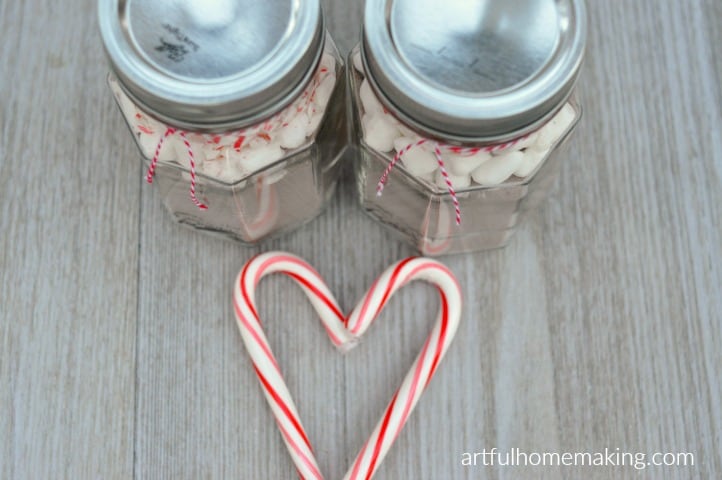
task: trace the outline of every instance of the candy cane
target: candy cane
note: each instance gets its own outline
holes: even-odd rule
[[[383,273],[348,317],[343,315],[336,301],[318,273],[304,261],[290,254],[276,252],[261,255],[248,262],[238,276],[234,289],[234,308],[240,332],[288,450],[301,478],[318,480],[323,478],[292,398],[260,324],[254,296],[256,286],[261,278],[272,273],[285,273],[299,283],[319,315],[333,343],[342,350],[350,350],[367,330],[394,293],[413,280],[424,280],[435,285],[441,294],[441,305],[435,324],[422,349],[368,440],[364,445],[344,478],[346,480],[369,479],[373,476],[406,422],[445,354],[457,330],[461,312],[461,297],[460,288],[454,276],[445,266],[433,260],[413,257],[397,263]]]
[[[439,202],[436,225],[436,229],[431,227],[433,208],[426,209],[424,218],[421,229],[422,235],[417,246],[422,254],[432,256],[444,255],[452,245],[451,229],[452,230],[450,218],[447,210],[441,202]]]
[[[234,195],[234,201],[237,209],[239,222],[250,240],[256,240],[261,238],[267,234],[277,224],[279,215],[279,200],[276,184],[268,182],[268,176],[264,175],[258,178],[256,185],[256,202],[258,206],[256,216],[250,221],[246,220],[244,210],[244,204],[238,196]]]

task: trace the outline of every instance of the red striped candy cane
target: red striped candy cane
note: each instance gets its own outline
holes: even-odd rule
[[[318,273],[304,261],[290,254],[274,252],[261,255],[248,262],[239,275],[234,288],[234,307],[240,331],[267,399],[287,447],[301,478],[318,480],[323,478],[292,398],[260,324],[254,297],[255,288],[261,278],[272,273],[284,273],[295,279],[306,293],[321,319],[333,343],[344,351],[351,348],[368,329],[394,293],[413,280],[424,280],[436,286],[440,293],[441,303],[435,324],[422,349],[388,406],[382,417],[346,475],[344,480],[369,479],[373,476],[406,422],[445,354],[457,330],[462,305],[460,288],[453,274],[439,262],[424,258],[409,258],[393,265],[382,274],[347,318],[341,312],[336,301]]]
[[[238,219],[247,236],[251,240],[257,240],[268,234],[271,229],[277,225],[279,214],[279,201],[277,187],[274,183],[269,183],[267,174],[258,178],[255,189],[257,209],[255,216],[251,219],[246,219],[246,213],[247,209],[244,202],[242,202],[238,195],[234,195],[233,198],[237,209]]]

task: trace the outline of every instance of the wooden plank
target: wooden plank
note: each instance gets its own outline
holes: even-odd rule
[[[721,108],[719,106],[722,102],[722,57],[719,53],[719,45],[722,44],[722,28],[719,27],[722,22],[722,3],[712,0],[704,0],[701,8],[695,8],[695,25],[702,25],[705,27],[699,29],[695,36],[701,39],[705,50],[712,53],[706,56],[706,59],[712,67],[713,71],[707,74],[705,78],[712,83],[712,88],[716,90],[716,105],[718,105],[718,116]]]
[[[714,346],[720,334],[715,315],[720,271],[690,256],[690,241],[701,242],[712,256],[720,228],[681,213],[697,211],[713,219],[718,212],[718,179],[700,176],[717,153],[708,145],[699,153],[676,132],[706,124],[716,112],[688,86],[688,75],[696,75],[697,87],[709,94],[710,74],[702,68],[712,51],[700,44],[704,37],[678,31],[685,22],[703,22],[698,13],[667,4],[646,19],[642,34],[628,23],[653,7],[649,4],[594,5],[590,60],[580,91],[588,116],[574,149],[578,160],[567,167],[554,197],[524,226],[508,250],[446,259],[467,287],[467,314],[452,352],[381,470],[380,478],[478,478],[487,475],[503,478],[634,478],[634,469],[466,469],[459,464],[463,451],[517,447],[530,451],[627,449],[633,451],[693,450],[701,464],[691,474],[702,478],[718,470],[719,362]],[[144,211],[153,218],[142,237],[149,273],[140,280],[161,296],[172,293],[163,308],[172,313],[141,313],[141,350],[140,379],[153,387],[140,389],[138,447],[140,477],[199,475],[284,478],[294,472],[251,372],[230,317],[226,286],[253,251],[176,230],[145,191]],[[431,289],[415,285],[395,299],[359,349],[340,360],[330,348],[302,295],[285,280],[269,280],[261,291],[262,313],[327,477],[341,478],[423,341],[435,303]],[[341,303],[350,308],[386,264],[412,252],[356,211],[349,182],[321,220],[263,248],[295,251],[314,263],[339,292]],[[360,18],[360,5],[347,14],[337,4],[328,4],[331,28],[343,50],[350,48],[359,36],[351,20]],[[160,316],[174,319],[176,338],[184,353],[151,356],[150,351],[165,328],[153,323]],[[676,89],[684,92],[683,116],[655,100],[660,94]],[[167,404],[203,416],[178,425]],[[681,35],[667,39],[661,54],[654,31],[661,23],[664,29]],[[193,267],[178,271],[175,252],[185,252]],[[668,478],[689,478],[689,469],[665,469]],[[164,274],[153,273],[152,262],[162,272],[174,271],[173,285],[163,285]],[[661,179],[634,175],[639,171],[653,171],[662,162]],[[699,156],[701,162],[678,165],[678,155]],[[684,49],[701,48],[702,58],[684,54]],[[223,338],[219,352],[205,336]],[[226,392],[233,385],[232,393],[210,398],[205,392]],[[212,335],[199,326],[210,318]],[[671,214],[679,229],[670,229],[667,216]],[[309,322],[296,329],[285,321]],[[701,185],[693,197],[686,186]],[[637,51],[626,48],[629,41],[637,41]],[[674,71],[682,63],[688,70]]]
[[[465,287],[465,316],[448,357],[379,472],[378,478],[458,479],[715,478],[722,474],[722,321],[722,110],[719,1],[642,0],[635,2],[588,2],[591,24],[589,56],[579,91],[586,115],[554,194],[522,227],[506,250],[444,258]],[[230,303],[230,286],[243,262],[259,251],[283,248],[314,263],[349,310],[388,263],[413,253],[358,210],[350,177],[322,217],[282,239],[251,249],[177,228],[162,209],[156,188],[142,186],[140,164],[104,84],[105,66],[91,2],[78,0],[66,7],[33,1],[0,3],[0,304],[0,409],[0,478],[293,478],[294,472],[237,332]],[[434,290],[414,284],[394,298],[362,344],[346,357],[334,351],[302,293],[286,278],[267,279],[258,293],[261,314],[327,478],[341,478],[421,346],[437,305]],[[695,454],[695,468],[541,468],[462,467],[461,454],[491,448],[533,451],[689,451]],[[344,54],[358,41],[363,2],[325,0],[330,30]]]
[[[1,2],[0,7],[0,178],[0,411],[0,478],[131,478],[133,465],[134,355],[137,288],[139,186],[137,165],[122,161],[133,152],[105,85],[106,65],[92,19],[94,1],[87,0],[66,5],[36,2]]]
[[[652,451],[694,451],[699,464],[696,469],[650,469],[650,478],[707,478],[720,471],[720,338],[720,224],[720,178],[713,173],[719,161],[719,133],[709,130],[720,110],[709,85],[715,81],[707,68],[714,48],[689,25],[703,22],[699,10],[670,2],[598,2],[590,5],[593,22],[590,56],[582,83],[587,116],[575,147],[579,162],[564,171],[558,200],[540,212],[549,304],[558,330],[552,349],[557,367],[556,391],[565,449],[581,445],[594,450],[605,446]],[[577,470],[574,474],[608,479],[610,471]]]

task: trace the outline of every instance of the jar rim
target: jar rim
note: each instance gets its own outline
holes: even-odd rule
[[[538,129],[564,105],[574,91],[584,57],[587,32],[587,18],[584,0],[511,0],[507,2],[481,2],[475,6],[465,3],[439,4],[430,0],[367,0],[361,46],[361,59],[370,85],[386,108],[403,122],[427,136],[458,144],[488,144],[509,141]]]
[[[309,83],[321,61],[326,41],[325,18],[320,1],[298,2],[291,0],[271,0],[260,5],[252,0],[217,0],[211,3],[223,10],[224,16],[215,18],[207,11],[195,12],[168,0],[145,2],[129,0],[100,0],[98,10],[99,25],[105,51],[112,70],[126,94],[147,112],[169,125],[196,131],[219,131],[243,128],[266,119],[292,103]],[[204,9],[210,8],[203,1]]]

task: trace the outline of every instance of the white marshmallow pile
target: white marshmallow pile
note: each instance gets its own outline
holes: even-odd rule
[[[234,183],[281,160],[294,150],[307,144],[314,136],[318,129],[337,81],[335,57],[329,53],[324,53],[318,69],[310,84],[294,102],[273,117],[259,124],[240,131],[217,134],[185,133],[192,149],[198,173],[229,183]],[[149,160],[154,157],[157,146],[169,127],[146,113],[133,103],[113,78],[111,86],[124,116],[136,135],[144,156]],[[164,141],[158,158],[160,162],[176,163],[186,168],[190,167],[188,149],[179,135],[175,134],[167,137]]]
[[[556,144],[567,132],[577,117],[577,112],[568,102],[553,118],[537,131],[518,141],[508,148],[491,153],[484,151],[472,154],[456,154],[442,147],[442,156],[453,187],[458,190],[476,185],[485,186],[494,186],[499,185],[514,177],[522,179],[531,176],[546,158]],[[363,137],[368,146],[382,153],[398,152],[423,138],[398,120],[384,108],[370,86],[368,80],[364,78],[358,91],[361,102]],[[429,142],[409,149],[401,158],[400,162],[406,171],[426,181],[442,190],[447,190],[446,180],[442,175],[434,153],[434,142]],[[353,58],[354,68],[365,77],[360,55],[356,53]]]

